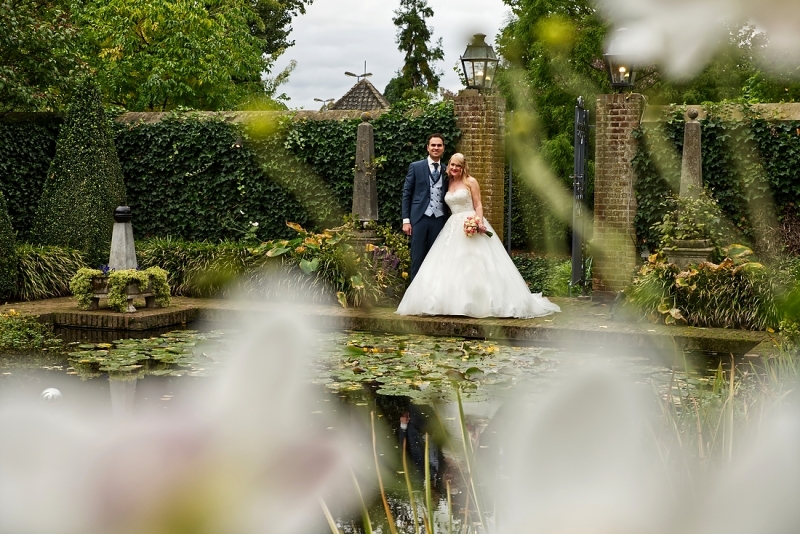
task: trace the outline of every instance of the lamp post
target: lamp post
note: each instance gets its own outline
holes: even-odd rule
[[[313,100],[317,102],[321,102],[322,104],[320,111],[327,111],[331,103],[335,101],[333,98],[325,99],[314,98]]]
[[[609,78],[612,89],[618,92],[623,92],[633,89],[635,83],[636,67],[632,55],[626,51],[625,45],[625,41],[627,29],[621,27],[614,35],[608,45],[604,58],[608,71]]]
[[[485,42],[486,34],[475,34],[472,41],[467,47],[464,53],[461,57],[462,65],[466,80],[467,88],[477,89],[480,91],[490,91],[493,84],[496,68],[499,61],[492,47]]]
[[[365,60],[364,69],[364,73],[359,75],[360,74],[356,74],[349,71],[345,71],[344,75],[357,78],[357,82],[360,82],[362,78],[365,78],[373,75],[370,73],[366,72],[367,64]]]

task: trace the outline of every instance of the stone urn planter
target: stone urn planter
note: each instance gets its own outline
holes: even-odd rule
[[[711,260],[714,249],[711,245],[711,240],[698,239],[696,240],[673,240],[670,247],[666,247],[662,250],[666,255],[669,262],[677,265],[681,270],[685,270],[689,265],[697,264]]]
[[[137,311],[133,304],[134,298],[144,298],[146,308],[151,308],[160,307],[156,302],[151,283],[148,283],[147,287],[142,290],[138,281],[132,281],[126,285],[125,292],[128,303],[125,313],[132,313]],[[92,294],[90,306],[89,310],[95,310],[99,309],[99,299],[108,297],[108,289],[109,281],[107,276],[92,277]]]

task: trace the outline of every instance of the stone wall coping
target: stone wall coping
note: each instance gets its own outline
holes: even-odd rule
[[[800,120],[800,103],[763,103],[750,105],[751,110],[758,116],[766,120],[779,121],[789,121]],[[678,109],[681,106],[673,105],[648,105],[645,110],[642,120],[643,123],[651,123],[664,121],[665,115]],[[724,111],[731,120],[743,119],[744,115],[740,107],[733,103]],[[707,113],[703,105],[685,105],[684,120],[688,120],[688,111],[694,108],[698,113],[697,120],[702,120],[707,117]]]
[[[342,120],[359,119],[364,111],[358,110],[332,110],[324,111],[302,110],[286,110],[284,111],[205,111],[187,112],[199,116],[206,116],[210,118],[221,118],[228,122],[237,123],[244,123],[252,120],[265,119],[272,120],[283,117],[290,117],[294,120]],[[116,122],[131,123],[141,123],[150,124],[159,122],[172,112],[126,112],[116,118]],[[380,116],[386,110],[370,110],[369,112],[373,118]]]

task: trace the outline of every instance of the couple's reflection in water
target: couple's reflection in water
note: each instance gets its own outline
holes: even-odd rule
[[[474,522],[474,501],[467,503],[471,493],[470,476],[466,465],[457,404],[423,405],[414,403],[410,397],[378,394],[379,384],[366,384],[362,390],[339,396],[345,410],[349,411],[351,421],[362,427],[369,424],[370,412],[374,413],[376,446],[388,503],[394,519],[401,528],[397,532],[413,532],[414,519],[406,482],[406,470],[413,489],[418,519],[421,524],[425,506],[426,445],[432,505],[440,521],[447,517],[448,489],[453,519],[463,524],[466,515],[470,523]],[[491,458],[498,450],[486,432],[491,433],[488,416],[467,414],[464,418],[466,437],[472,456],[479,464],[496,467],[496,458]],[[367,503],[372,520],[386,521],[380,494],[376,491],[371,503]],[[346,533],[363,532],[359,513],[345,513]],[[480,484],[476,484],[477,491],[481,491]],[[405,450],[405,467],[402,459]]]

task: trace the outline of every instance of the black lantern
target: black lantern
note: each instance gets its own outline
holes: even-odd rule
[[[604,57],[609,76],[611,87],[615,90],[622,92],[633,89],[635,83],[636,67],[632,55],[626,52],[624,48],[625,28],[620,28],[615,34],[609,44]]]
[[[499,60],[491,46],[485,43],[486,34],[474,34],[472,43],[468,45],[461,59],[466,81],[467,88],[473,88],[481,90],[491,90],[494,79],[496,68]]]

